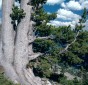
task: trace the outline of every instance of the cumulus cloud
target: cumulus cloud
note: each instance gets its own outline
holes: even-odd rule
[[[81,17],[79,16],[81,15],[78,15],[69,10],[65,9],[59,9],[57,12],[57,18],[54,20],[49,22],[48,24],[50,24],[56,26],[67,26],[71,25],[72,29],[73,29],[78,22]],[[63,20],[60,20],[61,19]]]
[[[55,26],[68,26],[68,25],[72,23],[70,22],[63,22],[56,20],[52,21],[51,20],[49,24],[51,24]]]
[[[47,3],[45,4],[52,5],[59,4],[63,2],[64,1],[66,0],[47,0]]]
[[[81,4],[86,1],[88,1],[88,0],[79,0],[79,4],[80,2]]]
[[[61,3],[61,7],[66,8],[64,9],[77,10],[81,10],[85,8],[87,8],[88,10],[88,0],[83,1],[85,0],[74,1],[76,0],[72,0],[66,3],[62,2],[64,3]]]
[[[79,2],[75,1],[70,1],[67,3],[66,4],[69,9],[76,10],[81,10],[82,8]]]
[[[61,5],[62,7],[67,8],[73,10],[82,10],[82,7],[80,3],[76,1],[71,0],[73,1],[70,1],[66,3],[63,2]]]
[[[81,4],[82,8],[84,8],[88,9],[88,1],[85,1]]]
[[[62,4],[61,2],[61,7],[66,8],[66,4],[63,2]]]
[[[81,17],[79,15],[75,14],[71,11],[64,9],[59,9],[57,12],[57,18],[60,18],[64,20],[72,20],[79,21],[77,20]]]
[[[74,10],[84,10],[82,9],[87,8],[88,10],[88,0],[78,0],[80,1],[73,0],[69,0],[71,1],[64,3],[66,2],[61,3],[61,7],[63,7],[63,9],[59,9],[57,13],[57,18],[59,19],[57,20],[62,19],[66,21],[58,21],[50,22],[53,24],[57,26],[62,26],[60,25],[65,26],[63,25],[68,26],[68,24],[72,26],[73,29],[75,25],[75,24],[79,22],[78,21],[80,17],[80,15],[75,14],[71,11]],[[83,28],[88,30],[88,19],[87,22],[86,21],[85,25],[87,27]],[[72,20],[68,22],[67,23],[68,20]]]
[[[69,26],[69,24],[72,28],[73,30],[75,27],[76,22],[75,21],[69,22],[64,22],[56,20],[52,21],[51,21],[47,24],[49,25],[58,26],[56,27],[61,26]]]

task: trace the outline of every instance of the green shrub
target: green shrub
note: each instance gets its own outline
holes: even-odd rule
[[[17,84],[13,84],[13,82],[9,80],[8,80],[5,78],[3,73],[0,73],[0,85],[19,85]]]

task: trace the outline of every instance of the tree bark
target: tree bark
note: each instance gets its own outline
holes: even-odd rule
[[[11,23],[11,20],[10,15],[12,11],[12,7],[14,3],[14,0],[3,0],[2,3],[2,42],[3,52],[4,56],[3,56],[8,62],[12,63],[13,61],[13,57],[14,43],[14,38],[13,34],[14,30],[13,32],[13,27]]]
[[[5,72],[6,77],[7,77],[15,83],[20,83],[22,85],[42,85],[42,82],[40,78],[34,76],[32,69],[30,68],[27,69],[26,66],[30,60],[32,60],[36,58],[41,55],[43,54],[39,53],[34,53],[32,47],[32,43],[29,42],[33,42],[35,38],[33,31],[33,27],[32,23],[33,24],[31,20],[29,19],[31,19],[32,7],[31,5],[27,5],[28,1],[30,4],[31,0],[21,0],[21,7],[19,8],[23,9],[26,14],[24,18],[22,19],[17,28],[17,32],[15,36],[14,35],[13,24],[12,26],[11,21],[10,14],[12,13],[12,9],[14,2],[14,0],[2,0],[3,4],[2,2],[2,27],[0,43],[0,63],[3,67]],[[15,40],[15,44],[14,42]]]
[[[2,22],[1,37],[1,47],[2,47],[0,51],[1,51],[2,55],[1,53],[1,61],[0,62],[3,67],[5,71],[5,75],[10,79],[16,83],[18,82],[15,80],[18,80],[18,78],[15,71],[14,70],[13,63],[13,59],[14,55],[13,57],[14,51],[14,37],[13,33],[14,35],[13,27],[11,23],[11,20],[10,15],[12,11],[13,3],[14,5],[14,0],[3,0],[2,3]]]
[[[30,59],[31,55],[32,57],[33,52],[32,48],[32,44],[29,45],[29,39],[31,43],[31,39],[32,40],[34,36],[33,35],[33,29],[30,18],[31,18],[31,14],[32,8],[31,10],[32,6],[26,4],[30,1],[28,0],[21,0],[21,9],[23,9],[26,14],[24,20],[23,18],[21,22],[18,26],[17,31],[16,43],[15,50],[15,59],[14,63],[16,71],[19,76],[21,84],[30,85],[28,84],[33,85],[41,85],[41,81],[40,79],[38,80],[34,75],[31,68],[27,69],[26,66],[29,61],[28,58]],[[29,53],[30,55],[30,56],[28,55]]]

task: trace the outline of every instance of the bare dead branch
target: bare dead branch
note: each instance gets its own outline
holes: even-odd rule
[[[67,45],[64,49],[59,52],[59,54],[61,54],[67,52],[69,47],[74,43],[75,43],[79,34],[79,31],[78,31],[73,41],[69,44],[67,44]]]
[[[40,56],[44,54],[42,53],[32,53],[34,54],[29,54],[29,58],[28,59],[29,61],[35,59]]]
[[[44,37],[33,37],[30,41],[29,39],[29,44],[33,43],[35,41],[33,40],[39,39],[43,39],[47,40],[50,39],[54,39],[54,36],[52,35]]]
[[[50,36],[45,36],[47,37],[38,37],[35,39],[50,39]]]

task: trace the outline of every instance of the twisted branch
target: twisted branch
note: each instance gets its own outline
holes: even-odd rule
[[[61,54],[67,52],[68,48],[74,43],[76,42],[77,38],[79,35],[79,31],[78,31],[73,41],[69,44],[67,44],[67,45],[64,49],[59,52],[59,54]]]

